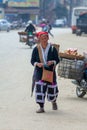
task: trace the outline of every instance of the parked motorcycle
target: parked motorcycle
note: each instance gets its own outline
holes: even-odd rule
[[[87,92],[87,63],[83,73],[83,78],[82,76],[81,80],[77,80],[76,94],[78,97],[82,98]]]

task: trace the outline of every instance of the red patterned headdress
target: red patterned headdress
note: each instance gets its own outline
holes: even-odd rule
[[[36,34],[37,38],[41,36],[42,35],[47,35],[48,37],[48,32],[41,32],[43,31],[39,32]]]

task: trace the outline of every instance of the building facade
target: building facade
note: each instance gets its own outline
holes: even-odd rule
[[[72,3],[74,7],[77,6],[87,6],[87,0],[56,0],[58,1],[62,4],[66,4],[67,5],[71,3]]]
[[[9,0],[4,2],[6,5],[4,9],[5,11],[5,16],[11,20],[9,21],[20,20],[20,19],[25,22],[26,22],[30,19],[34,22],[36,22],[36,20],[39,16],[40,7],[39,9],[40,5],[40,4],[39,0]]]
[[[39,19],[43,18],[50,19],[50,21],[52,21],[57,18],[56,17],[55,9],[58,3],[59,3],[66,7],[67,8],[69,13],[71,13],[73,7],[78,6],[85,6],[83,5],[87,6],[87,0],[0,0],[5,6],[4,8],[6,17],[10,18],[10,20],[21,19],[26,22],[27,21],[30,19],[34,21],[34,23],[37,19],[41,18]]]

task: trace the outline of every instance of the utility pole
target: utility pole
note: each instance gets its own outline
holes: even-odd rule
[[[46,15],[46,0],[43,0],[43,16],[45,19]]]
[[[40,16],[41,18],[45,18],[46,14],[46,0],[40,0]]]
[[[73,0],[69,0],[69,11],[68,20],[69,24],[68,22],[69,26],[71,26],[71,19],[73,6]]]
[[[43,18],[52,20],[54,16],[54,11],[53,11],[55,7],[53,6],[56,6],[56,0],[40,0],[40,18]]]

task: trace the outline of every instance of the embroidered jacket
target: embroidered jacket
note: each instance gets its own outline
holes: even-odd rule
[[[58,53],[56,49],[56,48],[51,45],[48,52],[47,61],[52,61],[50,60],[55,61],[56,61],[56,66],[59,62],[59,58]],[[40,63],[41,62],[39,56],[39,54],[37,46],[33,49],[33,50],[31,58],[31,63],[34,67],[34,63],[36,62]],[[34,75],[35,80],[37,81],[41,80],[42,74],[42,70],[43,72],[42,68],[40,68],[37,66],[35,66]],[[54,70],[54,74],[53,78],[54,76],[53,82],[56,83],[56,77],[55,68]],[[53,66],[55,65],[51,65],[49,68],[51,69],[49,70],[53,70]]]

